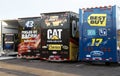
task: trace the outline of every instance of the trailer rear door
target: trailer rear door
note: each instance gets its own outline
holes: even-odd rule
[[[116,62],[116,32],[115,15],[115,7],[102,7],[98,8],[91,8],[83,10],[80,10],[80,13],[84,15],[81,15],[80,20],[82,25],[80,25],[80,36],[81,34],[80,41],[80,55],[79,59],[81,60],[96,61],[111,61]]]
[[[68,18],[68,14],[64,12],[59,12],[61,13],[52,13],[42,14],[42,23],[41,21],[42,25],[41,23],[42,27],[42,45],[41,58],[47,60],[63,60],[68,58],[69,56],[69,50],[68,52],[69,48],[68,49],[69,45],[69,31],[70,33],[68,22],[69,21]]]

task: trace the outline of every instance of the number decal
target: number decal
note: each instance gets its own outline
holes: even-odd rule
[[[93,37],[91,46],[98,46],[102,43],[103,39],[101,38],[94,38]]]
[[[92,39],[92,45],[90,46],[94,46],[95,44],[95,39]]]
[[[33,27],[34,25],[34,21],[27,21],[25,25],[28,27]]]

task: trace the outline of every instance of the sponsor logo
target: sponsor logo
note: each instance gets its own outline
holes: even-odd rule
[[[107,14],[91,14],[88,18],[88,24],[91,26],[106,26],[106,20]]]
[[[61,50],[61,45],[59,44],[49,44],[48,49],[51,50]]]
[[[94,51],[90,52],[90,55],[95,56],[100,56],[104,55],[104,52],[100,51]]]
[[[22,34],[22,39],[35,38],[37,35],[37,30],[26,30],[21,32]]]
[[[61,39],[61,35],[62,29],[48,29],[47,32],[47,39],[56,40]]]
[[[105,28],[100,28],[99,31],[99,35],[102,36],[107,36],[107,29]]]
[[[65,46],[64,44],[63,49],[67,50],[69,48],[66,44]]]

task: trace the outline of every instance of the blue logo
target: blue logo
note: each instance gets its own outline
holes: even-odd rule
[[[94,51],[90,52],[90,55],[95,56],[100,56],[104,55],[104,52],[100,51]]]
[[[100,28],[99,31],[99,35],[102,36],[107,36],[107,29],[105,28]]]
[[[95,36],[96,34],[96,30],[92,29],[88,29],[87,31],[87,35],[90,36]]]

